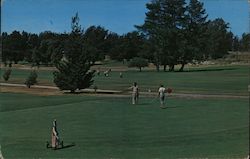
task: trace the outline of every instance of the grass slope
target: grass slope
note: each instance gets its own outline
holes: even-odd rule
[[[163,110],[159,108],[159,102],[150,98],[142,98],[139,105],[135,106],[130,104],[130,98],[95,97],[78,95],[52,96],[35,96],[20,94],[16,94],[2,93],[0,97],[1,104],[0,119],[0,129],[2,152],[6,159],[17,158],[27,159],[36,158],[76,158],[99,159],[115,158],[134,159],[146,159],[157,158],[161,159],[186,157],[187,158],[241,158],[247,156],[248,148],[249,131],[248,126],[248,100],[225,99],[221,100],[217,99],[176,99],[172,98],[168,99],[168,105],[170,108]],[[58,127],[60,136],[64,141],[65,145],[69,145],[74,142],[75,146],[55,151],[45,148],[45,142],[50,140],[51,123],[55,117],[58,121]]]

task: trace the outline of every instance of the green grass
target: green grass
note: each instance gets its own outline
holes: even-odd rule
[[[124,78],[119,78],[119,72],[111,72],[110,77],[104,77],[103,75],[94,77],[94,85],[97,85],[99,89],[106,89],[123,90],[129,87],[134,81],[138,82],[141,91],[146,91],[149,89],[156,91],[159,85],[163,84],[169,87],[173,88],[174,92],[179,93],[183,92],[186,93],[214,94],[224,94],[243,95],[247,95],[247,86],[249,82],[249,66],[221,66],[219,67],[190,68],[188,72],[165,72],[145,71],[141,72],[135,71],[130,70],[123,73]],[[26,70],[22,70],[14,69],[10,78],[10,83],[23,83],[27,77],[30,71]],[[53,80],[53,76],[52,71],[45,71],[39,70],[38,75],[38,83],[42,85],[54,85]]]
[[[24,83],[26,79],[29,75],[31,71],[31,70],[18,69],[14,68],[13,68],[9,79],[8,82],[9,83],[19,83],[23,84]],[[37,70],[38,78],[38,83],[41,84],[50,85],[54,85],[53,80],[53,71],[49,70]],[[1,75],[2,75],[5,69],[4,67],[1,71]],[[1,76],[1,82],[4,82],[3,78]]]
[[[161,159],[172,158],[240,158],[247,156],[248,148],[249,131],[248,126],[248,101],[237,99],[182,99],[168,98],[168,109],[160,109],[158,101],[152,101],[152,98],[144,98],[140,99],[140,104],[136,106],[130,104],[130,98],[124,97],[100,97],[77,95],[49,96],[34,96],[23,94],[0,93],[0,101],[1,105],[0,114],[0,131],[2,152],[5,159],[18,158],[26,159],[41,158],[67,158],[106,159],[110,158],[133,159],[148,159],[157,158]],[[72,147],[54,151],[45,148],[45,142],[50,140],[51,123],[55,117],[58,121],[58,127],[60,135],[66,145],[71,144],[73,141],[76,145]]]
[[[233,67],[214,67],[203,69],[199,69],[189,70],[193,72],[164,72],[146,71],[140,72],[132,71],[124,72],[123,74],[124,78],[119,78],[119,72],[112,72],[109,78],[103,76],[99,77],[95,77],[95,84],[101,89],[112,89],[123,90],[130,86],[134,81],[138,82],[139,86],[142,91],[147,91],[149,88],[155,92],[161,83],[169,87],[173,88],[174,92],[196,93],[213,94],[222,94],[247,95],[247,87],[249,79],[249,68],[245,66],[235,66]]]

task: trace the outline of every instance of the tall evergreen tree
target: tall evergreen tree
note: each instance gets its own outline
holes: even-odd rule
[[[154,62],[159,72],[159,65],[162,64],[164,65],[164,69],[166,69],[166,65],[170,65],[170,71],[174,71],[174,65],[178,63],[177,59],[179,52],[179,47],[180,49],[179,42],[181,37],[180,35],[180,31],[183,27],[184,21],[184,14],[186,9],[184,0],[155,0],[145,6],[149,10],[146,14],[146,18],[144,24],[141,26],[136,26],[139,30],[145,33],[150,41],[154,48],[155,59]]]
[[[83,32],[79,23],[79,18],[77,13],[72,19],[72,25],[71,23],[72,31],[69,36],[64,45],[64,51],[65,59],[60,62],[55,67],[59,70],[54,72],[54,81],[57,86],[62,90],[69,90],[74,93],[76,89],[82,89],[90,87],[93,83],[92,79],[94,75],[94,71],[90,71],[90,67],[89,60],[90,60],[83,42]]]
[[[180,71],[183,71],[185,64],[186,64],[193,61],[194,60],[199,60],[197,61],[203,60],[204,56],[203,55],[204,46],[206,43],[206,36],[205,32],[207,23],[206,18],[207,20],[207,15],[205,10],[203,7],[203,3],[198,0],[190,0],[189,5],[188,3],[187,10],[185,20],[185,25],[183,29],[182,28],[183,38],[180,42],[182,44],[181,49],[182,47],[181,53],[179,57],[179,61],[181,65]]]
[[[154,58],[153,59],[153,63],[155,64],[157,71],[159,71],[160,61],[160,47],[157,46],[160,44],[159,40],[158,40],[160,35],[159,33],[161,28],[163,28],[162,24],[161,11],[161,5],[160,0],[154,0],[156,1],[151,1],[151,3],[147,3],[146,6],[146,7],[148,10],[147,14],[146,12],[146,17],[143,25],[139,26],[135,26],[138,30],[145,34],[145,36],[148,40],[149,42],[147,48],[152,48],[150,49],[153,53]]]

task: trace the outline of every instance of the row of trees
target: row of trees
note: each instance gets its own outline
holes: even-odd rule
[[[202,3],[198,0],[190,0],[188,5],[184,0],[155,0],[147,4],[147,9],[149,10],[146,14],[146,18],[143,25],[136,26],[139,31],[145,36],[148,42],[148,46],[151,54],[153,54],[151,57],[158,70],[160,65],[164,65],[164,70],[166,70],[166,66],[169,66],[169,70],[173,71],[175,65],[179,64],[183,65],[180,69],[181,72],[187,63],[197,62],[206,60],[210,58],[214,59],[223,57],[230,50],[249,50],[249,39],[244,37],[250,35],[243,34],[243,38],[239,41],[237,36],[234,36],[232,32],[228,31],[230,25],[220,18],[213,20],[207,20],[208,15],[207,15]]]
[[[2,61],[6,64],[18,63],[20,61],[25,61],[33,64],[34,65],[52,65],[62,58],[64,54],[62,43],[65,43],[65,39],[68,38],[68,34],[64,33],[60,34],[47,31],[39,34],[40,35],[24,32],[13,31],[10,35],[3,31],[1,38],[2,38],[3,50]],[[84,35],[84,42],[88,47],[88,51],[90,55],[90,60],[93,65],[96,61],[104,59],[105,55],[109,55],[112,59],[121,61],[125,59],[129,60],[135,57],[141,57],[147,59],[151,62],[154,61],[154,48],[152,47],[153,43],[143,35],[137,31],[130,32],[120,36],[116,33],[110,32],[102,27],[98,26],[92,26],[87,29]],[[226,49],[219,48],[224,40],[222,35],[228,27],[228,25],[221,19],[217,19],[209,22],[210,30],[211,34],[207,33],[210,37],[210,39],[206,39],[205,43],[209,46],[206,51],[208,56],[212,58],[217,58],[222,56],[229,51],[250,51],[249,40],[250,42],[250,34],[244,33],[241,38],[238,37],[227,31],[226,37],[227,45],[223,45]],[[196,36],[189,36],[192,37],[196,40]]]
[[[37,66],[42,65],[40,64],[47,65],[54,65],[63,58],[65,52],[64,47],[67,43],[70,38],[70,34],[66,33],[58,34],[60,33],[55,33],[48,31],[40,33],[39,35],[35,34],[28,33],[24,31],[21,33],[17,31],[13,31],[9,36],[6,32],[3,32],[1,37],[3,46],[3,53],[2,60],[6,65],[8,64],[11,66],[12,63],[17,63],[20,61],[25,61]],[[89,62],[93,63],[97,60],[103,59],[105,52],[104,38],[106,37],[107,32],[104,28],[97,26],[99,27],[92,26],[85,31],[83,39],[81,42],[85,43],[86,46],[88,46],[87,51],[92,53],[89,53]]]
[[[207,20],[207,15],[202,3],[197,0],[190,0],[189,5],[185,4],[185,0],[156,0],[146,5],[148,10],[145,21],[143,25],[136,26],[137,30],[120,36],[116,33],[110,32],[104,28],[99,26],[91,26],[81,33],[81,41],[84,45],[88,56],[88,62],[93,65],[96,61],[103,60],[105,55],[109,55],[112,59],[123,61],[124,59],[129,60],[135,57],[141,57],[155,64],[158,71],[160,65],[164,65],[164,71],[168,65],[170,71],[173,71],[176,64],[181,64],[183,69],[184,65],[191,62],[196,62],[203,61],[209,58],[215,59],[222,57],[230,51],[250,51],[249,40],[250,42],[250,34],[243,34],[241,38],[234,36],[232,32],[228,31],[230,25],[222,19]],[[17,31],[13,31],[10,35],[3,31],[2,36],[3,52],[2,61],[6,64],[10,65],[19,61],[25,61],[37,66],[42,65],[54,65],[64,57],[66,52],[65,46],[70,45],[67,41],[71,38],[69,33],[55,33],[47,31],[39,34],[28,33],[24,31],[21,33]]]
[[[184,0],[154,0],[146,5],[148,10],[144,24],[136,26],[137,30],[120,36],[116,33],[110,32],[104,28],[99,26],[92,26],[83,31],[79,22],[78,14],[72,18],[71,28],[73,30],[69,33],[63,33],[43,32],[38,35],[25,32],[14,31],[10,35],[3,33],[1,37],[3,44],[3,53],[2,60],[5,64],[10,66],[14,62],[25,61],[31,63],[35,66],[43,65],[54,65],[57,69],[54,73],[54,83],[62,90],[69,90],[73,92],[78,89],[86,88],[92,85],[94,72],[89,69],[96,61],[103,60],[105,55],[109,55],[112,59],[119,60],[128,60],[133,59],[129,66],[137,66],[140,70],[150,62],[155,64],[157,72],[163,64],[165,72],[169,67],[169,71],[174,71],[174,66],[181,63],[180,71],[183,71],[185,64],[194,62],[198,62],[206,60],[210,58],[214,59],[222,57],[230,51],[250,51],[249,34],[243,34],[241,39],[234,35],[229,30],[229,24],[222,19],[207,20],[207,15],[203,7],[203,3],[197,0],[190,0],[188,5]],[[30,82],[38,77],[34,75]]]

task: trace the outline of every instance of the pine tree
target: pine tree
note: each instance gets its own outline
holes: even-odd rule
[[[183,29],[182,30],[183,39],[180,42],[182,50],[181,50],[179,58],[180,64],[182,65],[179,71],[183,71],[185,64],[186,64],[193,61],[193,60],[197,60],[198,61],[203,60],[203,57],[202,50],[204,50],[204,46],[207,40],[205,32],[206,27],[207,23],[206,18],[207,20],[207,15],[205,10],[203,7],[203,3],[198,0],[190,0],[190,2],[188,6],[187,5],[187,10],[186,15],[184,20],[185,24]]]
[[[57,86],[62,90],[69,90],[74,93],[76,89],[82,89],[90,87],[93,83],[92,79],[94,75],[94,71],[90,71],[90,66],[91,66],[89,62],[90,60],[88,55],[87,54],[86,47],[83,42],[83,30],[82,32],[81,27],[79,24],[79,18],[77,13],[72,19],[72,25],[71,23],[72,31],[69,36],[64,45],[64,55],[65,59],[61,60],[55,67],[59,70],[54,72],[54,81]]]
[[[156,0],[147,4],[147,9],[149,10],[146,14],[146,18],[144,24],[141,26],[136,26],[139,30],[145,33],[151,42],[151,44],[154,48],[154,52],[155,60],[154,62],[159,72],[159,66],[160,64],[164,65],[164,70],[168,64],[170,67],[170,71],[174,71],[174,66],[178,61],[179,47],[180,49],[179,42],[181,37],[180,34],[180,30],[183,28],[185,8],[185,0]]]
[[[161,10],[161,4],[159,0],[156,0],[146,4],[146,9],[147,7],[148,11],[146,14],[146,16],[144,24],[140,26],[135,26],[138,30],[145,34],[145,36],[148,40],[148,46],[145,47],[150,48],[152,49],[150,49],[153,53],[153,57],[154,55],[153,61],[152,61],[156,66],[157,71],[159,71],[160,61],[160,46],[158,46],[160,43],[158,39],[160,38],[158,38],[160,35],[160,30],[163,26],[162,25]]]

